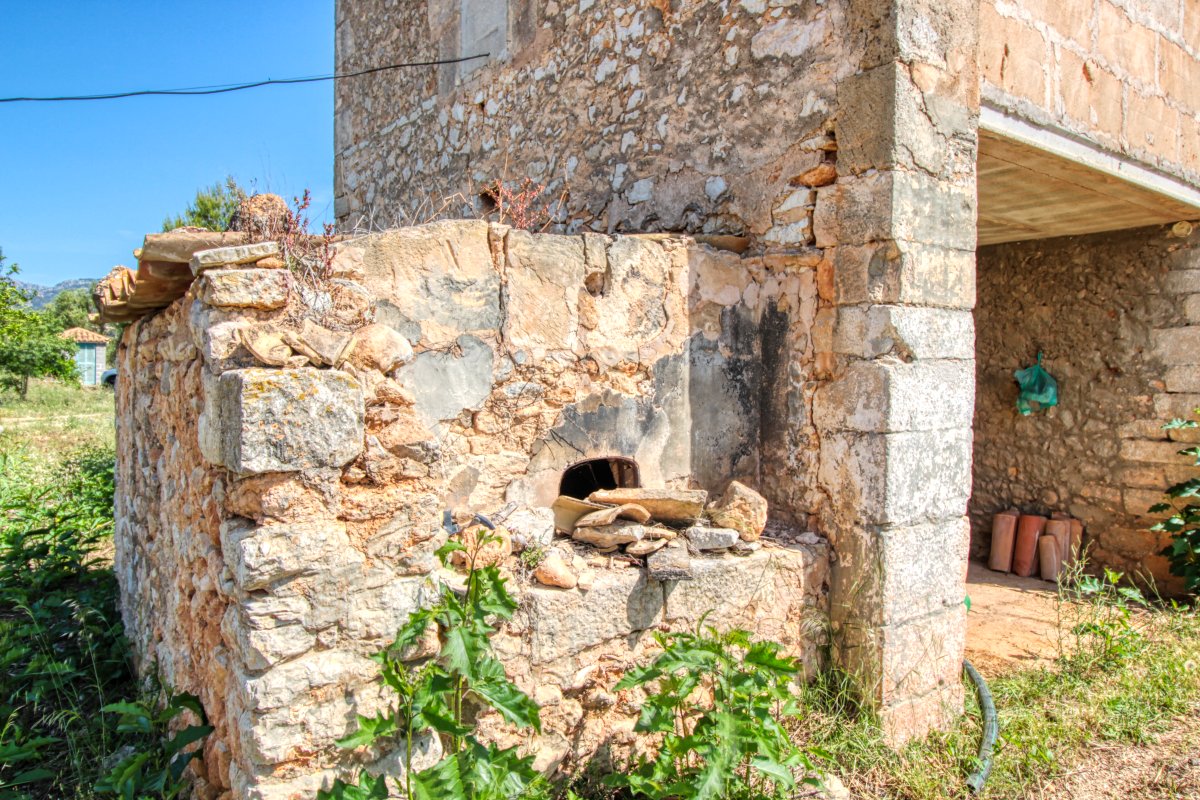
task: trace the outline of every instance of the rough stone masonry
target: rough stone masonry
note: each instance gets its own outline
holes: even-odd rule
[[[817,296],[815,270],[707,247],[685,238],[535,234],[483,222],[443,222],[339,242],[325,278],[309,282],[282,268],[274,247],[203,250],[191,261],[199,276],[181,299],[130,326],[120,347],[117,563],[128,629],[144,670],[155,664],[166,684],[199,695],[217,731],[206,741],[199,790],[202,797],[308,798],[359,763],[374,771],[399,769],[398,752],[342,752],[333,743],[387,702],[370,655],[389,643],[404,620],[454,574],[441,569],[433,552],[445,541],[443,510],[488,513],[505,528],[506,545],[498,555],[521,605],[494,643],[512,679],[542,705],[543,734],[521,743],[545,770],[572,769],[598,751],[620,753],[631,745],[638,697],[611,689],[624,671],[644,658],[655,630],[692,627],[700,620],[755,630],[819,669],[829,627],[829,550],[791,499],[821,496],[816,471],[794,472],[765,441],[792,426],[788,373],[765,370],[762,364],[810,361]],[[694,527],[672,545],[674,573],[642,564],[668,529],[619,523],[556,539],[553,506],[569,466],[616,456],[636,465],[647,509],[669,518],[652,491],[699,500],[733,487],[710,513],[722,527]],[[554,571],[524,569],[508,548],[540,548]],[[489,739],[511,743],[515,734],[496,717],[482,720]],[[608,539],[615,531],[648,544],[619,551]],[[765,475],[775,470],[795,484],[778,495]],[[763,485],[774,517],[768,524],[755,485]],[[426,742],[423,757],[437,758],[437,742]]]

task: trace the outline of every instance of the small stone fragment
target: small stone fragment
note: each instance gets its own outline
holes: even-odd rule
[[[278,331],[242,329],[239,332],[239,338],[242,344],[253,357],[262,364],[275,367],[286,367],[293,356],[293,350],[284,343],[281,335]]]
[[[731,548],[731,552],[737,555],[749,555],[761,549],[762,545],[761,541],[748,542],[739,539]]]
[[[739,540],[739,532],[733,529],[702,526],[694,526],[687,529],[684,534],[690,544],[698,550],[713,550],[730,548]]]
[[[665,547],[670,541],[666,539],[648,539],[648,538],[630,544],[626,547],[625,552],[630,555],[640,557],[649,555]]]
[[[667,522],[691,522],[699,518],[707,498],[706,490],[668,489],[649,489],[619,488],[594,492],[587,498],[593,502],[618,505],[635,504],[645,508],[655,520]]]
[[[639,541],[645,537],[645,529],[641,524],[625,522],[619,522],[611,525],[582,528],[576,528],[572,533],[572,538],[601,548],[612,547]]]
[[[512,555],[512,544],[509,532],[503,526],[497,526],[493,531],[482,525],[475,525],[466,528],[460,533],[458,540],[466,550],[451,553],[450,562],[456,566],[465,567],[472,562],[472,554],[474,553],[473,563],[476,568],[500,565]],[[480,545],[479,541],[484,538],[492,538],[487,543]]]
[[[692,580],[689,557],[686,544],[679,540],[674,540],[662,549],[650,555],[646,560],[649,577],[661,581]]]
[[[671,540],[676,538],[680,534],[677,530],[658,525],[655,525],[646,527],[645,539],[654,540]]]
[[[577,588],[583,591],[590,591],[594,584],[596,576],[595,570],[588,569],[580,573],[577,582]]]
[[[720,498],[710,505],[707,511],[709,518],[719,526],[736,530],[744,541],[756,541],[761,535],[766,525],[768,516],[768,503],[759,493],[737,481],[732,481]]]
[[[286,266],[286,262],[280,256],[269,256],[254,263],[257,268],[268,269],[281,269]]]
[[[578,579],[576,575],[558,553],[551,552],[543,560],[534,571],[534,578],[541,584],[566,589],[572,589],[577,585]]]
[[[237,246],[221,247],[198,251],[191,258],[190,265],[193,275],[198,275],[208,270],[227,266],[251,263],[278,254],[279,247],[277,242],[270,241]]]
[[[641,506],[634,504],[625,504],[588,513],[575,522],[576,528],[605,526],[613,524],[618,518],[630,520],[639,523],[644,523],[650,520],[650,513]]]

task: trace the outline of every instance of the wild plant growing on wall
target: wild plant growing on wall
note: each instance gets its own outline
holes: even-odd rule
[[[1200,500],[1200,478],[1192,478],[1169,487],[1166,492],[1167,502],[1157,504],[1150,509],[1150,513],[1170,513],[1167,518],[1153,526],[1152,530],[1171,533],[1171,543],[1160,553],[1169,559],[1171,573],[1184,579],[1187,590],[1194,594],[1200,594]],[[1192,420],[1174,420],[1163,427],[1169,430],[1196,429],[1199,423]],[[1195,466],[1200,466],[1200,446],[1192,446],[1179,451],[1179,455],[1189,457]]]
[[[467,554],[467,579],[462,592],[443,584],[437,603],[413,613],[387,649],[376,655],[384,684],[396,694],[396,704],[374,717],[359,716],[357,730],[337,743],[341,748],[400,748],[405,766],[403,777],[393,780],[402,797],[412,800],[506,800],[545,797],[544,779],[532,768],[532,757],[520,757],[516,749],[482,745],[474,736],[474,718],[480,704],[498,711],[508,722],[540,732],[539,707],[507,678],[500,662],[492,654],[490,642],[496,621],[509,619],[517,607],[497,566],[476,566],[480,550],[499,540],[493,533],[476,536],[468,549],[453,539],[437,552],[444,564],[453,551]],[[332,789],[317,796],[333,800],[389,797],[388,776],[375,777],[363,772],[352,785],[338,780]],[[421,737],[438,736],[447,754],[431,767],[414,771],[414,753]],[[416,662],[405,660],[435,627],[441,644],[435,656]]]
[[[663,651],[650,665],[632,670],[614,687],[619,691],[636,687],[651,687],[634,730],[649,735],[663,737],[655,755],[636,758],[628,770],[611,775],[609,783],[626,788],[637,797],[701,800],[792,797],[798,783],[818,783],[805,775],[813,768],[806,754],[792,742],[781,721],[800,713],[791,685],[801,672],[797,660],[782,655],[779,643],[752,641],[749,632],[742,630],[722,633],[702,623],[696,632],[655,636]]]

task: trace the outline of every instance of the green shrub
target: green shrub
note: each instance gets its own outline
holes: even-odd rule
[[[1196,502],[1200,494],[1200,478],[1192,478],[1169,487],[1166,492],[1167,502],[1157,504],[1150,509],[1151,513],[1171,513],[1168,517],[1154,526],[1151,530],[1171,533],[1172,541],[1160,554],[1169,559],[1171,573],[1184,579],[1187,590],[1194,594],[1200,594],[1200,503]],[[1180,455],[1190,457],[1194,465],[1200,466],[1200,447],[1192,446],[1179,451]],[[1198,425],[1196,421],[1174,420],[1163,427],[1170,429],[1194,429]]]
[[[200,757],[199,743],[213,731],[197,696],[189,694],[166,693],[162,702],[128,701],[107,705],[102,710],[106,713],[119,715],[118,731],[134,735],[145,742],[141,748],[132,747],[95,786],[101,794],[117,795],[128,800],[135,798],[157,797],[169,800],[180,797],[187,787],[183,779],[184,770],[192,760]],[[193,713],[200,723],[184,726],[172,735],[169,728],[173,720],[188,712]]]
[[[693,633],[655,635],[664,651],[649,666],[633,669],[616,686],[617,691],[640,686],[651,687],[634,730],[662,738],[654,757],[637,757],[627,771],[613,774],[608,781],[641,797],[701,800],[791,797],[798,782],[817,783],[806,776],[813,767],[806,753],[792,742],[783,722],[800,714],[792,686],[800,672],[797,660],[782,656],[777,642],[753,642],[748,632],[739,630],[726,633],[702,627]]]
[[[399,796],[413,800],[507,800],[545,797],[546,790],[542,777],[533,769],[531,757],[520,757],[515,748],[484,747],[473,735],[475,705],[489,706],[515,725],[540,731],[539,707],[506,678],[502,665],[491,654],[490,637],[495,631],[493,621],[510,618],[517,607],[497,566],[477,567],[475,561],[480,549],[498,540],[492,533],[476,536],[470,552],[453,540],[437,552],[444,564],[451,552],[467,552],[468,567],[465,591],[460,593],[443,584],[436,604],[412,614],[390,647],[376,655],[385,685],[397,695],[396,705],[374,717],[359,716],[357,730],[337,743],[345,749],[403,747],[405,768]],[[319,798],[346,800],[388,797],[386,778],[363,774],[351,785],[338,780],[331,790],[318,793]],[[437,764],[415,773],[411,759],[416,738],[428,734],[440,736],[447,754]],[[415,664],[405,659],[433,627],[438,631],[440,647],[436,656]]]

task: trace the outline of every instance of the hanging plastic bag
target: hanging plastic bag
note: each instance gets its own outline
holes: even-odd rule
[[[1043,410],[1058,404],[1058,389],[1056,380],[1042,367],[1042,354],[1039,350],[1036,364],[1014,372],[1014,376],[1019,386],[1019,394],[1016,404],[1019,412],[1024,416],[1030,415],[1033,410]]]

